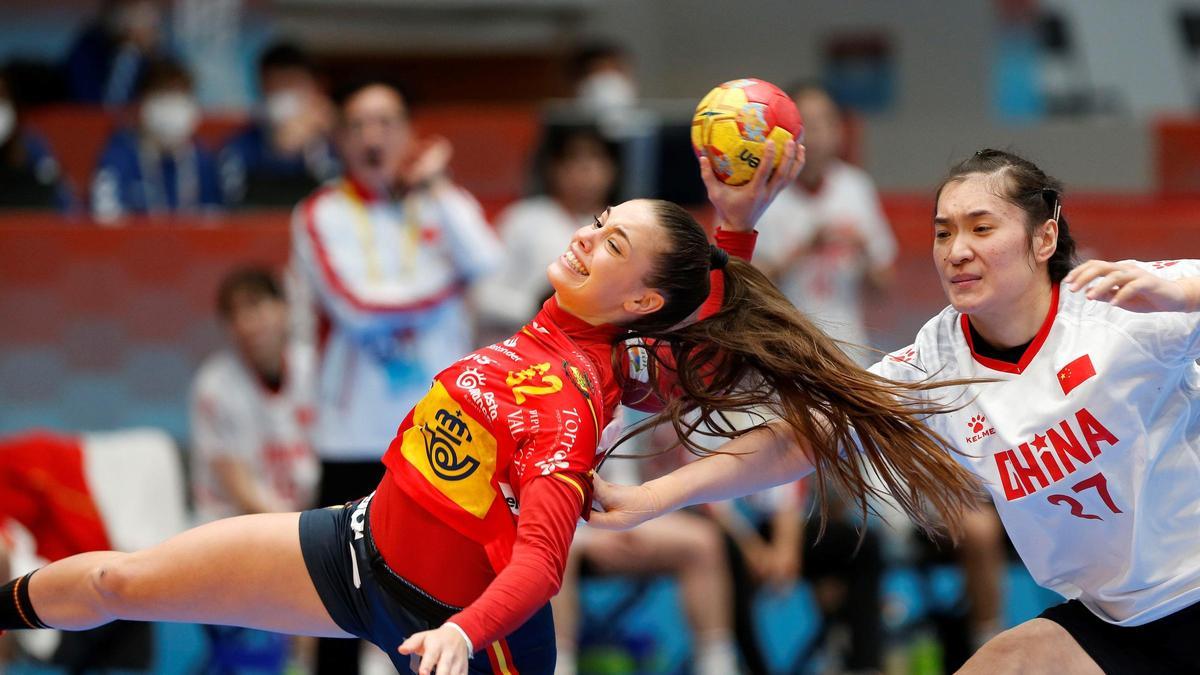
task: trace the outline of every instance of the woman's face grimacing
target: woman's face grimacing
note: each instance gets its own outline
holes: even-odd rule
[[[988,175],[976,173],[948,182],[941,190],[934,219],[933,259],[948,300],[960,313],[996,318],[1015,315],[1027,299],[1049,283],[1046,263],[1056,250],[1057,222],[1048,220],[1036,226],[1031,242],[1028,230],[1026,212],[1002,196],[1005,187],[1003,174]]]
[[[606,323],[623,324],[659,310],[664,304],[664,296],[658,291],[647,287],[644,282],[667,244],[665,234],[650,203],[643,200],[633,200],[608,208],[591,223],[575,232],[567,249],[547,267],[547,276],[556,293],[559,305],[571,313],[595,325]]]

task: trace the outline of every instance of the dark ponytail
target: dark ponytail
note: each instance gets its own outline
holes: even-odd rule
[[[964,506],[978,499],[977,481],[952,458],[952,445],[924,424],[925,417],[948,409],[929,402],[924,393],[934,388],[963,385],[964,381],[897,383],[875,375],[860,367],[786,299],[761,272],[745,261],[729,259],[726,266],[723,309],[707,319],[679,328],[648,329],[645,324],[633,327],[655,363],[653,390],[671,392],[664,411],[628,434],[626,439],[659,423],[671,423],[685,447],[697,455],[709,453],[690,437],[698,428],[703,433],[732,439],[751,430],[731,426],[722,413],[741,412],[783,419],[797,437],[807,441],[818,480],[822,519],[826,516],[826,488],[831,481],[857,502],[864,516],[868,508],[868,496],[879,491],[867,482],[867,466],[876,472],[886,489],[909,516],[928,531],[939,529],[936,511],[955,532]],[[693,253],[708,268],[713,261],[707,246]],[[665,267],[690,264],[679,255],[671,255]],[[690,308],[700,306],[702,295]]]

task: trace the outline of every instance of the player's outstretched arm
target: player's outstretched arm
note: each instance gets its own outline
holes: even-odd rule
[[[605,511],[593,513],[589,523],[602,529],[622,530],[631,528],[645,521],[686,506],[735,498],[801,478],[814,470],[806,441],[801,441],[781,422],[772,422],[765,428],[750,432],[722,446],[718,452],[686,465],[662,477],[637,486],[623,486],[610,483],[598,477],[594,479],[594,496]]]
[[[1086,292],[1088,299],[1106,302],[1125,310],[1144,313],[1155,312],[1200,312],[1200,278],[1196,277],[1173,279],[1157,276],[1144,268],[1131,263],[1117,263],[1090,259],[1072,270],[1065,278],[1070,290],[1077,291],[1092,285]]]

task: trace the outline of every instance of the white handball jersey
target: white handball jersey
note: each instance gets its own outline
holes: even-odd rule
[[[475,199],[459,188],[415,192],[400,200],[375,194],[349,179],[329,183],[299,205],[293,215],[289,303],[293,311],[294,336],[320,346],[319,387],[314,447],[322,459],[336,461],[375,461],[381,458],[407,413],[427,392],[434,375],[474,348],[473,327],[463,296],[464,284],[490,272],[500,261],[503,252]]]
[[[271,392],[239,357],[230,352],[220,352],[208,358],[199,370],[194,382],[191,401],[192,479],[197,515],[203,522],[243,514],[224,489],[212,466],[212,461],[220,456],[244,460],[251,472],[279,503],[292,510],[311,508],[319,475],[319,466],[309,440],[314,414],[312,397],[315,360],[312,349],[304,345],[293,345],[288,350],[284,380],[279,391]]]
[[[960,411],[932,417],[928,424],[956,446],[958,461],[982,478],[1024,563],[1038,583],[1085,604],[1096,616],[1117,625],[1138,626],[1200,601],[1200,366],[1200,313],[1132,313],[1072,292],[1064,285],[1055,289],[1051,312],[1019,364],[1000,363],[974,353],[965,317],[949,306],[922,328],[914,344],[891,354],[870,370],[894,380],[992,378],[1000,381],[930,392],[939,401],[967,404]],[[1200,261],[1182,260],[1135,264],[1166,278],[1200,277]]]

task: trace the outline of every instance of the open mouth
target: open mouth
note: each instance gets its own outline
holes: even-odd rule
[[[562,258],[569,269],[581,276],[588,276],[590,273],[586,267],[581,262],[569,248],[563,255]]]

